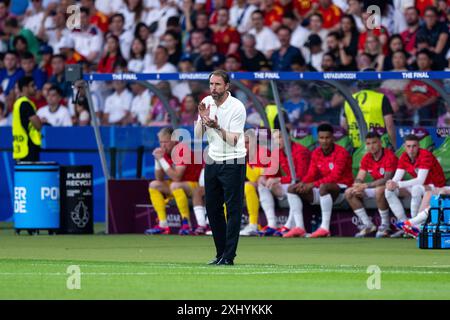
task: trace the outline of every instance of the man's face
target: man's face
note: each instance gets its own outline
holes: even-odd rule
[[[64,71],[64,67],[65,63],[64,60],[58,57],[57,58],[53,58],[51,62],[52,70],[53,70],[53,74],[59,74],[63,72]]]
[[[419,145],[418,141],[406,141],[405,144],[405,150],[410,158],[410,159],[414,160],[417,157],[419,149]]]
[[[35,64],[34,59],[22,59],[21,62],[21,66],[23,70],[27,73],[32,72],[35,66]]]
[[[210,93],[214,100],[220,100],[225,94],[228,90],[229,88],[229,84],[226,84],[223,78],[219,76],[215,75],[212,75],[210,79]]]
[[[329,132],[322,131],[318,132],[318,139],[320,146],[322,149],[323,150],[328,150],[332,147],[334,138],[333,139],[333,134],[330,132]]]
[[[112,85],[113,89],[117,91],[121,91],[125,89],[126,85],[126,82],[122,81],[112,81]]]
[[[80,24],[82,29],[84,29],[88,27],[89,25],[89,19],[88,15],[84,12],[81,12],[80,17]]]
[[[255,48],[256,43],[254,39],[250,37],[244,37],[242,46],[243,46],[244,49],[250,49]]]
[[[111,22],[110,27],[110,31],[115,32],[119,32],[123,30],[124,23],[122,19],[119,17],[114,17]]]
[[[322,27],[322,23],[321,19],[317,16],[312,16],[310,19],[310,26],[311,30],[315,31],[316,32],[320,31],[320,30]]]
[[[417,58],[417,64],[419,68],[419,70],[423,70],[425,71],[430,69],[431,65],[431,61],[429,57],[425,54],[419,54]]]
[[[331,50],[334,50],[338,48],[339,44],[338,40],[333,36],[330,36],[326,38],[327,47]]]
[[[280,29],[278,32],[278,38],[280,42],[283,47],[289,46],[290,42],[290,33],[288,30],[284,29]]]
[[[203,33],[199,32],[193,32],[191,38],[191,43],[193,48],[198,49],[203,42],[205,41],[205,37]]]
[[[171,140],[171,136],[169,135],[160,135],[158,136],[160,147],[164,153],[170,155],[177,142]]]
[[[196,24],[197,28],[202,29],[206,29],[204,28],[208,27],[208,17],[206,15],[202,14],[200,15],[198,15],[196,19]]]
[[[252,13],[252,23],[253,27],[257,29],[261,29],[263,26],[264,20],[262,15],[258,13],[254,13],[253,15]]]
[[[229,71],[230,72],[234,72],[239,71],[240,67],[240,63],[233,57],[230,57],[226,59],[225,66],[225,70]]]
[[[327,70],[331,70],[334,66],[334,60],[331,56],[327,55],[324,55],[322,61],[322,68],[325,72]]]
[[[163,48],[158,48],[155,50],[154,59],[156,64],[163,64],[167,62],[168,58]]]
[[[27,87],[27,95],[29,96],[33,96],[35,95],[37,90],[35,84],[33,80]]]
[[[200,50],[200,54],[202,58],[207,60],[211,58],[213,54],[213,52],[211,44],[207,43],[206,43],[202,45],[201,44]]]
[[[14,70],[17,66],[17,58],[15,55],[11,54],[6,54],[4,58],[4,64],[6,69],[9,70]]]
[[[377,138],[370,138],[366,139],[366,150],[373,155],[378,153],[382,148],[381,140]]]
[[[59,103],[61,99],[61,97],[56,90],[49,90],[49,91],[46,98],[47,99],[47,103],[51,106],[57,106]]]
[[[418,17],[417,13],[415,9],[407,9],[405,13],[405,17],[407,25],[410,26],[416,25],[418,21]]]
[[[437,22],[437,18],[436,14],[432,11],[431,10],[427,10],[424,15],[424,20],[426,25],[430,27],[434,26]]]
[[[228,23],[229,18],[228,11],[226,10],[221,10],[218,12],[217,21],[218,25],[221,26],[226,26]]]

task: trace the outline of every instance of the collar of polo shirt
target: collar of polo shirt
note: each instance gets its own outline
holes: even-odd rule
[[[218,107],[215,101],[213,102],[215,103],[217,108],[219,108],[223,107],[228,103],[231,96],[231,92],[229,91],[227,91],[228,96],[227,97],[223,103],[219,106]]]

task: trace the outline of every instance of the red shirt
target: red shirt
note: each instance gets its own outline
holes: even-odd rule
[[[100,73],[113,73],[114,71],[114,65],[116,61],[117,57],[118,56],[104,56],[99,62],[97,71]]]
[[[360,169],[366,171],[371,175],[374,180],[382,179],[386,172],[395,172],[397,168],[398,160],[394,152],[393,153],[390,149],[384,148],[382,152],[382,156],[377,162],[373,157],[372,153],[366,153],[361,161]]]
[[[106,33],[108,30],[109,25],[108,22],[108,17],[102,13],[98,11],[94,14],[96,15],[91,16],[89,23],[96,26],[104,33]]]
[[[240,42],[240,35],[236,30],[235,28],[231,27],[227,27],[224,31],[220,31],[220,30],[214,33],[213,37],[213,41],[216,45],[217,49],[218,52],[223,55],[227,55],[230,44],[235,43],[239,44]]]
[[[171,165],[175,164],[175,166],[187,166],[181,179],[181,181],[189,181],[198,182],[202,168],[203,168],[203,163],[197,164],[194,163],[195,158],[194,157],[194,153],[187,145],[182,143],[178,143],[172,151],[173,158],[168,154],[164,154],[164,159]],[[200,158],[201,163],[203,158]]]
[[[383,34],[386,34],[389,38],[389,35],[385,27],[381,26],[378,30],[378,28],[360,33],[358,40],[358,50],[363,51],[365,51],[365,45],[367,37],[370,34],[378,38]],[[386,43],[383,47],[383,54],[388,54],[388,43]]]
[[[417,29],[416,31],[411,33],[409,30],[406,30],[401,33],[401,35],[402,39],[405,46],[405,48],[404,48],[406,52],[413,52],[416,48],[415,46],[416,44]]]
[[[421,16],[423,18],[425,11],[425,9],[429,6],[435,6],[435,1],[433,0],[416,0],[415,3],[415,7],[419,10],[420,14],[420,18]]]
[[[343,184],[349,186],[353,185],[352,163],[352,159],[348,151],[344,148],[334,143],[334,149],[329,155],[325,155],[320,147],[316,148],[312,153],[310,164],[306,177],[301,182],[308,183],[313,182],[315,187],[320,187],[321,184],[330,183]]]
[[[398,165],[398,169],[403,169],[408,173],[414,178],[416,178],[419,169],[424,169],[429,170],[427,177],[424,184],[425,185],[433,184],[436,187],[441,187],[445,186],[446,181],[444,173],[442,168],[440,164],[434,155],[429,151],[425,149],[420,148],[418,155],[413,164],[411,160],[405,151],[400,157]]]
[[[321,7],[320,5],[318,10],[321,14],[323,18],[323,23],[322,27],[325,29],[329,29],[335,26],[340,22],[342,14],[342,12],[340,8],[333,4],[327,8]]]
[[[274,22],[280,22],[281,24],[284,12],[283,8],[279,5],[278,4],[274,4],[272,8],[268,11],[264,11],[264,24],[269,27],[271,27]]]
[[[319,1],[317,0],[294,0],[293,3],[294,10],[302,17],[311,10],[312,6],[313,3],[317,3]]]
[[[293,158],[296,176],[297,179],[301,180],[305,175],[309,166],[311,157],[311,152],[305,147],[297,143],[292,142],[291,145],[292,158]],[[291,176],[290,172],[288,159],[284,151],[284,150],[279,149],[272,152],[272,156],[278,152],[279,157],[278,161],[279,165],[279,171],[275,176],[281,177],[281,183],[286,184],[291,183]],[[276,158],[275,157],[273,163],[277,163]]]
[[[251,158],[248,153],[253,150],[248,150],[247,155],[247,164],[251,167],[257,167],[261,168],[268,167],[270,164],[270,157],[271,153],[270,150],[261,146],[257,146],[257,148],[256,157],[254,154]]]

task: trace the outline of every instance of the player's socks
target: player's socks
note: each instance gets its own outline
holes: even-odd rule
[[[303,208],[303,204],[301,198],[297,195],[291,193],[287,193],[287,197],[290,209],[289,212],[289,216],[292,216],[295,222],[295,227],[299,228],[304,229]]]
[[[366,210],[363,208],[359,208],[361,209],[354,210],[355,213],[360,219],[365,226],[369,226],[374,225],[367,214]]]
[[[185,192],[182,188],[180,188],[172,191],[172,193],[175,199],[176,203],[181,215],[182,219],[185,219],[190,220],[190,216],[189,205],[187,196]]]
[[[255,225],[258,223],[259,205],[259,201],[257,192],[255,186],[249,183],[245,183],[245,197],[247,206],[247,210],[249,215],[249,224]]]
[[[267,187],[260,185],[258,185],[258,191],[259,193],[261,206],[265,213],[269,227],[273,228],[277,228],[275,213],[275,206],[274,199],[271,192]]]
[[[420,212],[413,218],[408,221],[410,221],[412,225],[417,226],[417,227],[425,223],[428,217],[429,213],[429,208],[426,209]]]
[[[206,227],[206,211],[204,206],[194,206],[193,208],[194,212],[197,222],[198,226],[202,227]]]
[[[246,176],[249,181],[252,182],[256,183],[261,175],[262,171],[263,171],[262,168],[257,167],[253,167],[249,165],[247,165],[246,172]]]
[[[160,227],[167,227],[166,208],[165,200],[163,194],[158,190],[153,188],[149,188],[150,199],[153,206],[157,214],[159,222]]]
[[[411,207],[410,209],[411,213],[411,217],[414,218],[418,213],[423,195],[425,194],[425,189],[423,185],[418,185],[413,187],[411,191]]]
[[[385,210],[382,210],[378,209],[379,215],[380,213],[381,221],[381,225],[385,226],[389,226],[390,225],[389,216],[389,209]]]
[[[332,211],[333,204],[333,200],[330,194],[326,194],[328,195],[320,196],[320,203],[322,214],[322,219],[321,228],[329,231],[330,229],[330,223]]]
[[[385,192],[385,196],[388,203],[394,215],[397,217],[398,221],[403,221],[407,219],[406,214],[405,216],[405,211],[402,204],[395,191],[391,191],[386,189]]]

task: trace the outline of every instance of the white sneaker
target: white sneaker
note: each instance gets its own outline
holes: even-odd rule
[[[212,230],[209,230],[205,232],[205,235],[210,236],[212,236]]]
[[[401,238],[404,234],[405,232],[403,230],[399,230],[397,231],[390,236],[392,238]]]
[[[256,236],[260,235],[258,233],[257,225],[253,224],[249,224],[243,228],[240,232],[240,235],[243,236]]]
[[[377,227],[373,224],[369,224],[371,225],[363,225],[360,227],[360,231],[357,233],[356,233],[354,237],[357,238],[361,238],[366,237],[373,233],[377,230]]]
[[[380,225],[378,228],[376,235],[376,238],[386,238],[390,236],[390,227],[385,225]]]

